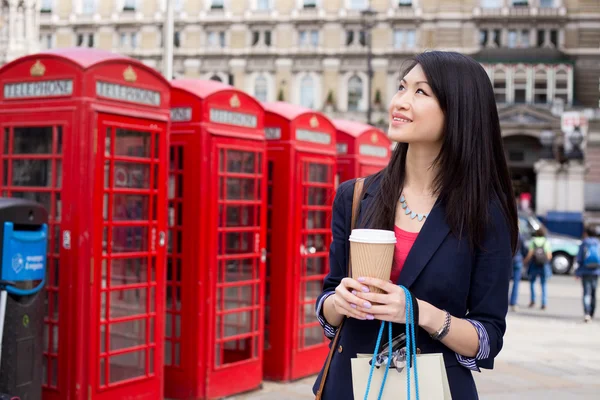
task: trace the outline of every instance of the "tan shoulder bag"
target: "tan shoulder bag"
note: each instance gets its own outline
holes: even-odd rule
[[[339,338],[341,332],[346,318],[344,318],[340,324],[332,341],[330,350],[325,363],[319,388],[316,394],[315,400],[321,400],[322,393],[325,385],[326,380],[329,370],[333,355],[336,351]],[[356,180],[354,188],[352,208],[351,231],[355,228],[360,201],[360,199],[364,184],[364,177]],[[352,267],[350,255],[348,255],[348,265],[347,276],[351,276]]]

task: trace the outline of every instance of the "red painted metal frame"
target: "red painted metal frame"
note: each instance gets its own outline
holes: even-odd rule
[[[316,296],[322,291],[322,281],[329,269],[328,253],[331,236],[330,230],[331,206],[334,197],[336,164],[335,153],[335,127],[323,114],[286,103],[265,103],[266,117],[265,130],[269,132],[268,151],[269,174],[268,261],[266,304],[267,321],[264,362],[265,377],[275,380],[294,380],[319,372],[328,351],[328,341],[324,336],[315,314]],[[307,169],[321,168],[324,173],[308,180]],[[309,265],[322,265],[318,274],[306,274]],[[323,240],[318,251],[311,252],[315,239]],[[318,220],[317,215],[322,217],[320,228],[308,226]],[[315,194],[324,193],[323,199],[316,199]],[[304,136],[297,134],[302,129]],[[307,204],[315,201],[319,204]]]
[[[359,122],[344,120],[333,120],[336,130],[337,152],[337,162],[339,179],[339,183],[355,178],[368,176],[378,172],[388,164],[391,154],[391,141],[384,132],[372,126]],[[361,146],[367,146],[367,149],[381,151],[381,156],[375,156],[372,154],[367,155],[361,150]]]
[[[106,52],[90,49],[67,49],[36,54],[13,61],[0,69],[0,80],[3,84],[63,80],[72,80],[72,90],[59,96],[39,97],[0,98],[0,132],[2,143],[8,138],[8,149],[3,148],[0,157],[5,160],[9,170],[0,172],[10,174],[15,128],[52,127],[52,154],[17,156],[23,159],[53,159],[50,169],[51,188],[23,187],[24,191],[31,193],[53,192],[49,207],[51,228],[48,276],[48,314],[45,320],[46,342],[44,354],[45,366],[44,399],[99,399],[113,397],[159,398],[162,388],[162,348],[164,325],[164,282],[163,276],[164,253],[159,244],[159,233],[166,229],[166,173],[169,90],[168,83],[155,71],[135,60]],[[151,226],[145,243],[154,248],[138,255],[156,259],[155,281],[132,285],[139,291],[145,286],[155,286],[154,302],[146,296],[146,314],[155,313],[153,324],[144,324],[144,345],[138,347],[149,353],[154,349],[154,359],[145,358],[143,377],[135,381],[128,381],[100,387],[100,356],[110,356],[111,348],[100,349],[101,327],[112,322],[100,319],[101,293],[111,289],[103,269],[103,259],[111,259],[112,255],[103,253],[103,245],[112,246],[103,236],[102,224],[131,226],[127,221],[103,222],[104,192],[111,199],[112,194],[119,192],[140,195],[143,190],[104,187],[104,145],[106,141],[101,128],[106,121],[112,126],[122,126],[151,132],[157,143],[150,146],[155,152],[150,162],[159,168],[152,175],[158,186],[150,190],[156,201],[156,211],[148,207],[148,219],[134,224]],[[95,84],[98,80],[160,92],[159,104],[152,106],[97,97]],[[14,181],[0,182],[2,195],[15,195]],[[58,131],[62,130],[62,155],[58,154]],[[121,161],[143,162],[137,158],[124,156]],[[113,353],[125,352],[133,347],[124,345]],[[104,335],[104,345],[111,344],[109,336]],[[62,169],[58,168],[58,159],[62,159]],[[108,180],[114,180],[109,168]],[[149,373],[153,363],[155,373]],[[6,92],[2,87],[0,97]],[[104,364],[105,373],[109,365]]]
[[[181,287],[181,311],[171,313],[181,317],[181,335],[173,341],[180,344],[179,365],[165,364],[165,397],[183,399],[214,399],[254,389],[262,382],[264,283],[264,263],[262,255],[266,239],[266,147],[263,128],[264,110],[255,99],[234,88],[214,81],[178,80],[172,82],[172,108],[191,108],[191,117],[186,121],[173,122],[170,140],[172,148],[183,152],[183,162],[171,169],[171,177],[178,173],[182,178],[176,182],[182,187],[172,199],[172,204],[181,204],[181,227],[172,227],[172,231],[181,230],[181,243],[175,243],[176,235],[172,235],[173,247],[181,250],[179,254],[172,252],[172,258],[182,259],[181,279],[170,279],[170,286]],[[210,108],[256,116],[256,126],[252,128],[212,122],[210,118]]]

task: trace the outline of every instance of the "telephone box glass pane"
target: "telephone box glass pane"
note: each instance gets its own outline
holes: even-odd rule
[[[303,233],[301,237],[301,246],[304,250],[301,255],[300,263],[301,267],[300,301],[298,313],[298,330],[297,334],[300,339],[300,346],[304,347],[323,344],[326,340],[314,315],[314,311],[316,299],[321,290],[323,280],[327,271],[328,250],[331,242],[331,236],[327,225],[331,218],[331,202],[333,198],[334,185],[331,164],[307,161],[303,165],[302,183],[303,187],[302,225]]]
[[[260,185],[263,179],[259,166],[263,151],[218,148],[219,170],[217,179],[219,191],[219,212],[217,228],[217,255],[216,327],[215,362],[217,366],[253,358],[256,351],[253,347],[259,332],[258,324],[254,324],[260,305],[260,294],[254,293],[260,264],[260,214],[261,210]]]
[[[58,379],[59,333],[59,273],[60,215],[61,210],[60,193],[62,178],[62,126],[27,127],[19,126],[11,128],[3,128],[3,152],[0,156],[0,166],[2,166],[2,195],[6,197],[24,198],[38,202],[47,209],[49,216],[49,238],[47,269],[46,299],[45,303],[46,317],[44,323],[45,340],[44,338],[43,380],[45,388],[57,389]],[[22,285],[16,285],[22,289],[29,288]]]
[[[156,310],[156,276],[153,265],[154,257],[151,253],[158,242],[156,225],[157,221],[158,197],[153,190],[153,180],[157,180],[157,163],[152,161],[155,141],[159,141],[157,133],[105,126],[98,130],[107,134],[103,139],[106,150],[102,153],[105,172],[104,217],[103,228],[106,243],[103,253],[106,262],[108,275],[103,283],[101,296],[105,305],[101,309],[107,325],[109,340],[107,350],[108,364],[107,368],[108,384],[145,376],[150,364],[149,347],[153,339],[156,319],[150,315]]]
[[[131,130],[120,129],[116,129],[115,152],[115,156],[121,156],[145,158],[152,158],[151,149],[151,132],[143,132]]]
[[[183,184],[184,180],[183,169],[184,148],[180,145],[175,145],[170,148],[171,158],[169,173],[169,200],[168,204],[169,232],[169,244],[167,258],[167,296],[165,332],[165,366],[177,366],[181,357],[180,350],[181,334],[180,336],[182,314],[181,316],[182,264],[182,258],[183,243],[182,226],[184,218],[183,196]]]
[[[25,155],[40,154],[52,154],[53,142],[53,127],[49,126],[50,127],[32,127],[28,128],[18,127],[14,127],[13,146],[13,154],[21,154]]]

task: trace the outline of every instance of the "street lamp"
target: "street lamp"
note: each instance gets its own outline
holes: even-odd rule
[[[572,160],[584,160],[584,155],[582,151],[581,146],[583,142],[583,134],[582,134],[579,126],[575,126],[574,129],[569,138],[570,143],[571,141],[572,147],[571,151],[569,154],[568,158]]]
[[[372,48],[371,31],[374,26],[377,12],[369,6],[361,12],[362,24],[364,30],[367,47],[367,72],[368,80],[367,103],[367,124],[371,125],[372,103],[372,80],[373,76],[372,61]]]
[[[554,131],[548,130],[543,130],[540,135],[540,141],[542,145],[541,159],[547,159],[551,160],[555,158],[554,155],[553,147],[555,135]]]

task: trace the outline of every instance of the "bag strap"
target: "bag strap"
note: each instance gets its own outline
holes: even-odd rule
[[[334,354],[337,349],[337,345],[339,341],[340,333],[341,332],[346,318],[343,318],[332,341],[323,371],[319,388],[316,394],[315,400],[321,400],[323,391],[326,381],[332,359]],[[356,180],[354,188],[352,207],[351,230],[353,230],[356,225],[361,196],[364,184],[364,177]],[[350,255],[348,255],[348,265],[347,276],[350,277],[352,272],[351,261],[352,261]]]

